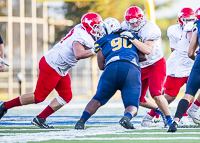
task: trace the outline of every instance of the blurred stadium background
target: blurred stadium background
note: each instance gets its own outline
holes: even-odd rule
[[[162,30],[162,38],[161,45],[167,59],[170,53],[170,49],[168,43],[168,39],[166,35],[166,31],[169,25],[176,24],[177,22],[177,13],[184,7],[190,7],[196,10],[200,5],[200,1],[198,0],[141,0],[94,0],[90,1],[86,0],[81,1],[77,0],[54,1],[50,0],[47,1],[43,0],[0,0],[0,33],[3,37],[5,49],[5,59],[9,64],[10,66],[6,68],[5,72],[0,72],[0,100],[6,100],[11,99],[25,93],[34,92],[38,74],[38,64],[41,57],[57,42],[64,37],[73,26],[80,22],[80,18],[84,13],[93,11],[99,13],[102,17],[104,19],[108,17],[116,17],[121,23],[124,19],[124,13],[127,8],[135,4],[145,10],[145,18],[156,22]],[[101,72],[98,68],[96,62],[96,57],[94,57],[80,61],[77,66],[73,67],[70,73],[72,84],[73,100],[92,97],[96,90],[97,85]],[[55,97],[57,93],[54,90],[48,98]],[[180,92],[180,96],[184,93],[184,89]],[[118,94],[113,98],[118,98],[120,94]]]

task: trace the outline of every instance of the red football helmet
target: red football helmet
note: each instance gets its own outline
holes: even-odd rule
[[[129,29],[135,32],[138,32],[144,24],[145,23],[144,20],[144,14],[141,8],[140,8],[136,6],[132,6],[130,7],[126,10],[125,15],[124,14],[125,20],[126,22],[129,27]],[[132,28],[131,23],[139,22],[138,21],[140,22],[139,26],[135,27],[133,27]]]
[[[195,14],[193,10],[190,8],[183,8],[178,14],[178,20],[182,27],[184,27],[187,22],[189,21],[193,21],[197,18],[195,18]]]
[[[95,40],[98,38],[102,37],[102,33],[103,21],[100,15],[96,13],[92,12],[88,13],[86,13],[86,14],[82,16],[81,20],[82,28],[88,32],[90,34],[94,36]]]
[[[196,18],[199,19],[200,19],[200,8],[198,8],[195,13]]]

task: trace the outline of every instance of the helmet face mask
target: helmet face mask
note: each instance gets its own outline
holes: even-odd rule
[[[131,6],[133,7],[129,7],[126,11],[125,14],[124,18],[125,16],[125,20],[128,26],[129,30],[130,30],[137,33],[138,31],[139,33],[139,30],[143,27],[145,23],[144,18],[144,14],[141,8],[140,8],[136,6]],[[135,27],[132,26],[132,24],[136,23],[139,25]]]
[[[90,12],[92,13],[88,13],[83,16],[81,20],[82,28],[88,32],[88,34],[90,34],[96,41],[99,37],[100,38],[103,36],[101,32],[103,27],[103,21],[100,15],[96,14],[98,13]]]
[[[116,32],[121,28],[121,24],[120,23],[117,19],[110,17],[108,18],[106,18],[103,23],[103,32],[101,32],[105,35],[111,34],[112,32]]]
[[[194,11],[190,8],[183,8],[178,14],[178,21],[183,28],[187,22],[191,21],[195,21],[196,19]]]

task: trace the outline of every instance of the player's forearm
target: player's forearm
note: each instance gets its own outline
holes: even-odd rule
[[[76,59],[78,60],[87,58],[92,56],[93,54],[91,50],[79,50],[81,51],[77,51],[75,55]]]
[[[153,48],[153,46],[146,43],[140,42],[139,40],[135,39],[134,41],[133,39],[133,44],[136,46],[138,50],[147,55],[149,55],[151,52]]]

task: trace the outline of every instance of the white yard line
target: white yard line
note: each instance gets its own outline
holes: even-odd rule
[[[139,135],[160,134],[160,135],[165,134],[169,134],[169,136],[172,134],[180,135],[189,134],[200,134],[200,132],[178,132],[174,133],[160,132],[149,132],[141,133],[135,132],[129,133],[125,131],[129,131],[118,125],[112,126],[114,125],[110,125],[106,127],[92,127],[85,130],[64,129],[60,130],[49,130],[49,132],[31,133],[9,133],[9,131],[23,131],[27,129],[0,129],[0,131],[8,131],[8,133],[0,133],[0,142],[18,143],[16,142],[25,143],[31,141],[37,141],[58,140],[200,140],[200,137],[137,137],[119,137],[107,138],[93,137],[92,136],[99,135],[106,135],[110,134],[117,135],[135,135],[135,134]],[[29,129],[32,130],[38,130],[36,129]],[[86,137],[86,136],[90,136],[92,137]]]

